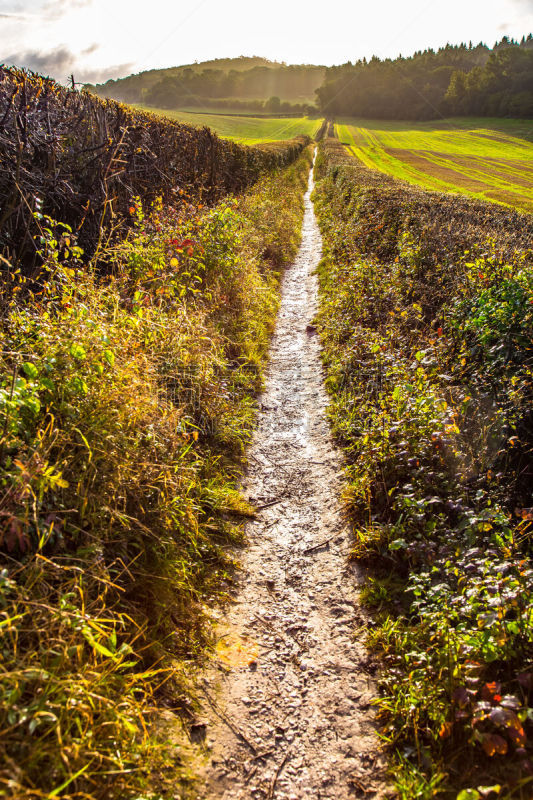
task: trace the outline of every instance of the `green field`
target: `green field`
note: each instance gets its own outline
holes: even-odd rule
[[[437,122],[398,122],[343,119],[336,124],[336,134],[350,152],[369,167],[432,190],[458,192],[533,212],[533,120],[482,119],[470,118],[444,120]]]
[[[191,112],[179,110],[174,111],[137,106],[134,107],[199,127],[207,126],[223,137],[249,145],[262,143],[268,141],[278,141],[290,139],[300,134],[306,134],[313,138],[322,123],[322,119],[304,117],[296,118],[266,117],[254,117],[208,113]]]

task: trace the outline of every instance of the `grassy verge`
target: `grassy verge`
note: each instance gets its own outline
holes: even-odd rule
[[[533,571],[531,561],[533,451],[532,382],[533,265],[531,217],[476,201],[424,192],[347,162],[339,142],[325,140],[316,166],[321,179],[314,197],[326,248],[320,270],[321,301],[320,322],[334,430],[346,453],[347,496],[357,531],[353,555],[370,567],[362,599],[375,610],[376,621],[368,642],[382,657],[381,696],[377,702],[385,740],[389,743],[395,779],[402,798],[458,797],[462,800],[530,797],[533,789],[532,740]]]
[[[106,255],[107,279],[85,264],[70,229],[37,214],[44,267],[37,279],[11,288],[11,300],[3,307],[0,448],[2,498],[0,510],[0,794],[13,798],[136,798],[185,796],[190,785],[185,748],[170,746],[156,732],[163,707],[178,714],[185,727],[192,703],[186,671],[206,656],[206,611],[226,590],[232,567],[223,547],[240,539],[239,516],[247,510],[236,489],[243,451],[252,430],[257,389],[278,304],[278,275],[298,246],[310,149],[292,166],[263,178],[248,194],[207,209],[186,200],[178,211],[156,204],[149,212],[133,202],[131,235]]]

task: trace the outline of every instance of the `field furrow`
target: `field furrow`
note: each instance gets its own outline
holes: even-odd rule
[[[335,126],[337,135],[350,153],[368,167],[431,190],[461,193],[529,211],[533,208],[533,143],[529,140],[533,132],[533,125],[512,120],[498,120],[492,130],[493,120],[468,120],[444,120],[437,123],[408,123],[360,120],[342,120]]]

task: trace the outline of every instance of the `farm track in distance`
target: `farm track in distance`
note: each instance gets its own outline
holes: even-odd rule
[[[335,126],[337,136],[353,156],[360,159],[367,167],[434,191],[463,193],[477,198],[505,204],[526,211],[533,211],[533,125],[532,121],[464,119],[460,120],[446,120],[431,123],[374,121],[341,119]]]

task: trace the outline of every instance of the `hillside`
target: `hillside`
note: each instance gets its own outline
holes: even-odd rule
[[[280,97],[280,103],[314,104],[316,90],[323,81],[326,67],[311,65],[288,65],[257,57],[241,57],[232,59],[221,59],[157,70],[142,72],[87,88],[100,96],[130,103],[144,103],[165,108],[204,106],[229,100],[244,102],[250,108],[250,101],[263,101],[273,97]],[[256,103],[255,110],[259,110]]]
[[[504,39],[494,47],[462,45],[328,69],[241,57],[152,71],[81,91],[25,69],[0,67],[0,796],[6,800],[355,800],[532,800],[533,774],[533,138],[533,35],[520,42]],[[306,94],[325,75],[322,116],[304,109]],[[319,53],[328,35],[316,22]]]

